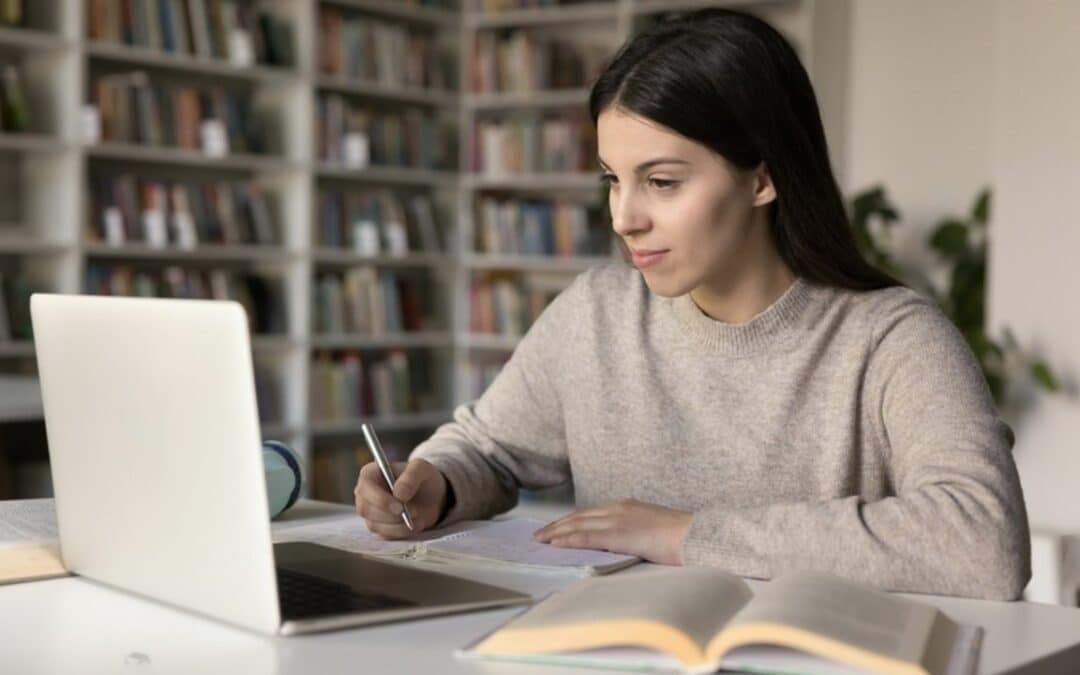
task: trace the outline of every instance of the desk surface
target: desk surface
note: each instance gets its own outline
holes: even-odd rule
[[[342,673],[370,675],[428,673],[506,675],[561,675],[568,672],[594,675],[599,671],[561,669],[548,666],[486,663],[456,660],[452,653],[522,610],[515,608],[298,637],[280,638],[262,636],[127,595],[84,579],[74,577],[0,587],[0,641],[3,645],[3,671],[23,674],[73,672],[86,673]],[[979,673],[1080,673],[1080,610],[1026,602],[1006,603],[917,595],[908,596],[938,606],[956,620],[984,626],[986,633]],[[574,581],[571,577],[539,576],[522,573],[429,565],[461,576],[512,588],[541,597]],[[277,528],[302,520],[341,517],[341,511],[333,506],[309,502],[299,504]],[[541,518],[553,512],[524,507],[517,513]],[[748,580],[753,587],[767,582]]]

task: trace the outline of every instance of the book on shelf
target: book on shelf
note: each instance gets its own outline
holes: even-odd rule
[[[440,49],[432,32],[415,28],[405,24],[324,5],[319,10],[320,39],[319,44],[319,68],[325,74],[343,77],[351,80],[376,83],[392,88],[424,88],[436,90],[448,90],[452,81],[448,68],[455,62],[451,55]]]
[[[457,653],[459,657],[643,671],[698,673],[724,671],[784,673],[874,673],[880,675],[967,675],[975,673],[983,628],[958,624],[932,605],[895,596],[830,574],[797,570],[780,575],[754,592],[739,576],[716,568],[694,567],[644,571],[607,578],[585,580],[554,594]]]
[[[28,130],[30,126],[30,111],[19,68],[12,64],[4,64],[0,76],[0,129],[4,132],[23,132]]]
[[[513,92],[539,92],[587,87],[599,74],[605,61],[612,52],[613,38],[600,31],[600,42],[562,39],[527,29],[517,29],[505,34],[489,31],[478,31],[469,65],[471,77],[471,90],[476,93]]]
[[[101,127],[100,137],[103,141],[170,147],[187,150],[199,150],[210,156],[222,156],[235,153],[266,154],[268,146],[263,122],[247,95],[218,86],[194,86],[155,82],[144,70],[97,75],[91,86],[91,101],[98,109]]]
[[[25,27],[27,15],[26,9],[28,0],[0,0],[0,25],[11,27]]]
[[[312,419],[323,422],[346,421],[374,415],[398,415],[432,409],[435,403],[429,375],[430,363],[422,351],[407,352],[399,348],[363,352],[348,350],[338,353],[318,352],[313,359],[311,373],[310,406]]]
[[[501,175],[531,173],[577,172],[595,171],[595,131],[590,120],[580,112],[553,115],[519,114],[503,118],[484,118],[476,122],[471,155],[473,171],[485,175]]]
[[[338,94],[323,94],[318,99],[317,122],[318,156],[322,161],[359,169],[371,166],[400,167],[434,170],[447,170],[453,168],[454,131],[450,121],[422,108],[411,105],[395,111],[378,109],[352,102]]]
[[[312,498],[319,500],[342,503],[354,503],[354,490],[360,469],[372,459],[370,451],[361,443],[350,446],[316,447],[313,455]],[[383,440],[383,447],[390,457],[391,448]]]
[[[259,421],[261,425],[269,425],[280,424],[283,420],[281,382],[276,374],[263,368],[256,368],[254,372],[254,378]]]
[[[412,251],[437,252],[442,250],[430,197],[424,194],[404,195],[387,189],[371,190],[352,190],[322,189],[319,194],[319,244],[326,247],[348,249],[360,255],[372,256],[381,254],[404,255]]]
[[[28,341],[33,339],[33,333],[30,312],[30,296],[36,292],[48,292],[45,286],[32,280],[22,273],[6,274],[0,272],[0,327],[3,331],[0,335],[0,340],[7,340]]]
[[[8,307],[6,297],[6,282],[4,276],[0,273],[0,342],[6,342],[13,339],[13,334],[11,330],[11,325]]]
[[[88,226],[88,239],[117,246],[129,243],[140,243],[159,248],[171,246],[190,250],[201,244],[274,246],[280,243],[280,235],[270,198],[261,187],[250,181],[163,181],[142,179],[133,174],[108,174],[91,172],[91,216]]]
[[[610,235],[606,228],[590,224],[600,222],[598,206],[555,199],[546,201],[481,197],[477,202],[477,210],[474,246],[478,253],[493,254],[571,257],[603,254]]]
[[[479,398],[490,386],[501,371],[505,364],[508,356],[500,360],[471,361],[466,364],[465,373],[468,395],[473,399]]]
[[[217,268],[205,269],[190,269],[172,264],[163,268],[150,268],[94,263],[87,266],[85,277],[85,293],[101,295],[226,300],[238,301],[248,314],[250,330],[257,335],[281,335],[287,333],[287,318],[284,299],[284,285],[281,279],[268,277],[255,273]]]
[[[92,41],[127,45],[169,53],[223,61],[241,67],[257,64],[277,66],[292,66],[292,27],[288,21],[260,9],[253,3],[243,0],[86,0],[86,36]]]
[[[315,278],[314,323],[316,332],[335,334],[380,335],[429,330],[433,321],[427,317],[432,309],[428,282],[418,277],[401,275],[391,271],[379,270],[369,266],[351,267],[342,273],[321,273]]]
[[[485,271],[474,273],[470,288],[470,331],[477,333],[521,337],[549,303],[570,282],[561,275],[549,277],[541,274],[520,275],[503,271]]]

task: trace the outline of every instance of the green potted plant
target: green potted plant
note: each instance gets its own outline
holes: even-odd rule
[[[1039,388],[1048,392],[1059,392],[1058,380],[1046,363],[1023,350],[1009,328],[1003,328],[999,337],[988,334],[985,320],[988,237],[987,232],[991,198],[989,188],[980,191],[966,217],[944,217],[932,227],[927,243],[939,258],[923,268],[898,265],[879,239],[888,239],[890,230],[901,217],[882,186],[878,185],[857,193],[850,201],[851,222],[858,246],[869,261],[921,293],[935,300],[964,336],[980,364],[996,404],[1001,408],[1011,407],[1015,402],[1010,395],[1010,381],[1026,373]],[[932,283],[929,268],[934,264],[945,264],[947,282],[944,289]]]

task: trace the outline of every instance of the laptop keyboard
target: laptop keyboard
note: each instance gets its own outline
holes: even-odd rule
[[[277,568],[277,575],[279,602],[283,620],[293,620],[338,614],[363,612],[415,606],[414,602],[374,592],[358,591],[349,585],[281,568]]]

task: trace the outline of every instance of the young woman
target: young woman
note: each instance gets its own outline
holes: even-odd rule
[[[418,529],[494,515],[515,505],[519,487],[542,488],[572,481],[579,510],[540,529],[536,539],[559,546],[595,548],[632,554],[657,563],[719,566],[743,576],[766,578],[791,568],[823,570],[885,589],[1004,599],[1018,598],[1031,575],[1026,509],[1011,452],[1014,436],[996,412],[978,364],[958,331],[934,305],[863,261],[856,248],[829,161],[817,104],[808,76],[789,44],[765,22],[746,14],[705,9],[651,28],[626,43],[593,87],[590,102],[614,229],[632,265],[617,262],[582,273],[538,318],[492,385],[413,452],[391,495],[373,464],[362,468],[356,488],[356,509],[373,531],[389,539],[409,536],[398,515],[406,502]]]

